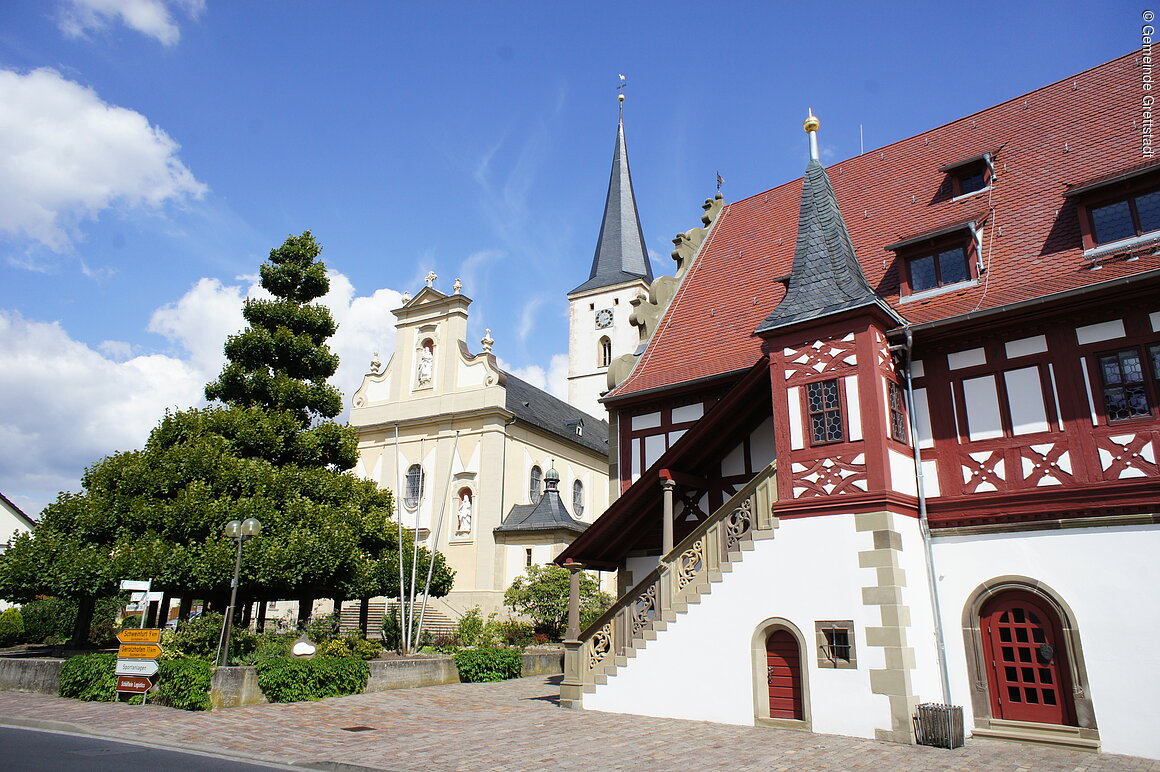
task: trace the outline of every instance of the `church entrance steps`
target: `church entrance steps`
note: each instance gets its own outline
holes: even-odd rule
[[[1027,743],[1071,748],[1084,751],[1097,752],[1100,747],[1100,740],[1085,736],[1091,732],[1079,727],[1040,723],[990,719],[987,727],[977,727],[972,731],[972,736],[1007,740]]]
[[[422,601],[417,601],[413,607],[416,620],[422,612],[424,631],[428,631],[435,637],[455,634],[458,623],[441,611],[428,604],[424,613]],[[393,611],[397,612],[400,607],[399,601],[370,600],[368,604],[367,633],[369,639],[380,639],[382,635],[382,621],[384,616]],[[359,628],[360,601],[348,601],[343,604],[339,624],[340,634],[355,633]]]
[[[664,557],[656,567],[583,632],[577,643],[566,643],[571,655],[567,657],[565,679],[561,686],[562,704],[578,707],[582,704],[582,693],[593,693],[598,685],[603,685],[662,632],[678,621],[691,605],[698,604],[754,547],[753,540],[773,538],[779,522],[772,514],[772,504],[776,499],[776,465],[776,461],[764,469]]]

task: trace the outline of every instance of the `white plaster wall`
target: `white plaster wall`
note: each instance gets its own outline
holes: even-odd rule
[[[902,549],[898,557],[900,566],[905,573],[906,584],[902,592],[903,603],[910,608],[911,623],[906,644],[914,650],[916,667],[912,672],[912,687],[920,702],[944,702],[938,665],[936,628],[924,547],[918,519],[895,515],[894,528],[902,538]]]
[[[633,586],[640,581],[659,564],[660,554],[653,556],[644,556],[630,557],[625,560],[627,570],[631,572],[631,577]]]
[[[1008,575],[1023,576],[1040,581],[1059,595],[1075,614],[1091,688],[1091,698],[1104,752],[1160,758],[1160,705],[1154,697],[1160,690],[1160,672],[1146,654],[1152,642],[1160,639],[1160,607],[1155,594],[1160,582],[1160,525],[1145,525],[988,535],[935,538],[933,546],[954,704],[963,705],[968,729],[973,725],[969,684],[961,625],[963,610],[969,595],[987,579]]]
[[[808,643],[801,655],[807,667],[813,731],[873,738],[875,728],[890,727],[888,698],[870,693],[869,667],[883,667],[881,649],[866,647],[865,628],[881,624],[877,606],[863,606],[860,588],[876,584],[875,571],[858,567],[857,551],[872,549],[872,535],[856,532],[852,514],[783,521],[774,539],[755,542],[755,548],[699,603],[693,605],[603,686],[584,697],[585,709],[752,725],[754,721],[751,641],[758,624],[770,617],[782,617],[797,625]],[[854,619],[858,668],[850,670],[819,669],[814,645],[815,620]]]
[[[913,458],[893,449],[889,449],[888,453],[891,483],[893,490],[910,495],[917,495],[917,483]]]

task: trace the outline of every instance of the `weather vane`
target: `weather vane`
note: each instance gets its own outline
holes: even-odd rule
[[[617,99],[622,109],[625,98],[624,91],[626,87],[626,75],[622,74],[619,74],[620,83],[617,87],[618,95]]]
[[[724,182],[724,178],[722,176],[719,171],[716,174],[716,191],[720,195],[722,186]]]

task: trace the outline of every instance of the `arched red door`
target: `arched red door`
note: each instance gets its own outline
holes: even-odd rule
[[[803,719],[803,709],[799,646],[795,637],[788,631],[781,629],[770,634],[766,640],[767,670],[770,718]]]
[[[1059,619],[1053,609],[1041,599],[1028,592],[1010,591],[1002,594],[988,602],[981,611],[981,629],[989,677],[989,687],[993,716],[1001,719],[1067,725],[1074,725],[1074,709],[1072,705],[1065,644]]]

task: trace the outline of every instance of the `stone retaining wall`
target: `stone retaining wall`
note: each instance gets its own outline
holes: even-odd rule
[[[410,659],[404,658],[369,661],[370,675],[365,693],[460,682],[454,656],[444,656]],[[0,690],[23,691],[56,695],[59,689],[59,675],[63,659],[0,659]],[[211,699],[214,709],[236,707],[268,702],[257,685],[256,669],[252,667],[227,667],[214,669],[211,688]],[[523,653],[522,676],[560,674],[563,670],[563,652],[555,650]]]

